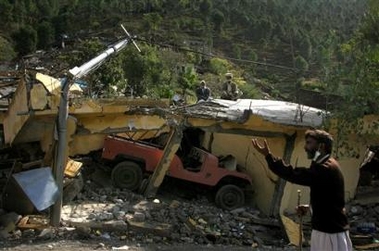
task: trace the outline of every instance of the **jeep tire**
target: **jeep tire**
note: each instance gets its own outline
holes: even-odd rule
[[[245,204],[245,198],[244,191],[239,187],[235,185],[230,184],[220,187],[216,194],[215,199],[216,205],[226,210],[232,210],[241,207]]]
[[[119,188],[127,189],[133,191],[137,190],[140,186],[142,181],[143,175],[141,168],[137,163],[130,161],[125,161],[118,163],[113,169],[111,174],[111,178],[114,185]]]

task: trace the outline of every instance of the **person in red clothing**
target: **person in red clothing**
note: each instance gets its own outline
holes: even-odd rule
[[[349,235],[349,226],[347,217],[345,213],[344,183],[344,179],[340,169],[339,163],[331,156],[333,144],[333,139],[331,135],[325,131],[313,129],[305,132],[305,144],[304,149],[307,153],[308,159],[313,159],[309,168],[299,167],[295,168],[287,164],[281,159],[274,156],[271,152],[268,144],[265,139],[262,146],[256,138],[252,139],[252,143],[255,149],[260,153],[265,156],[268,166],[276,175],[292,183],[310,187],[310,200],[312,216],[311,251],[349,251],[353,250],[351,241]]]

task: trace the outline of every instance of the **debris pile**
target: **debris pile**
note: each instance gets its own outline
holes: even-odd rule
[[[105,176],[103,172],[96,172],[85,177],[83,189],[78,189],[74,200],[63,206],[62,211],[62,226],[58,228],[52,228],[48,226],[48,211],[44,212],[40,215],[31,215],[23,217],[14,213],[0,212],[0,239],[13,240],[26,240],[30,243],[40,240],[52,240],[65,239],[107,241],[113,242],[122,241],[142,244],[171,244],[175,243],[209,245],[232,245],[258,247],[285,247],[291,249],[296,247],[287,247],[288,242],[278,220],[264,216],[259,210],[251,207],[238,208],[232,211],[226,211],[218,208],[204,196],[200,195],[191,199],[185,199],[169,193],[165,190],[154,199],[146,199],[142,195],[125,190],[114,188],[109,183],[109,178]],[[351,233],[353,244],[357,248],[375,244],[375,240],[379,239],[378,233],[379,211],[379,200],[375,197],[361,197],[348,204],[346,208],[351,224]],[[311,228],[310,223],[310,216],[304,222],[305,238],[309,240]],[[103,177],[102,182],[96,177]]]
[[[136,242],[142,244],[159,243],[163,244],[178,243],[189,244],[242,245],[256,247],[262,247],[269,246],[282,247],[288,244],[278,221],[264,216],[256,209],[249,207],[243,207],[229,212],[218,208],[203,195],[191,200],[179,198],[163,192],[154,199],[146,199],[142,195],[125,190],[117,189],[86,178],[83,188],[71,202],[62,207],[62,228],[52,228],[48,226],[48,211],[41,215],[23,217],[16,215],[7,216],[3,213],[5,219],[11,219],[8,228],[3,229],[1,238],[10,240],[25,239],[31,242],[48,239],[98,239],[112,241],[123,241]]]
[[[351,229],[350,230],[351,235],[353,244],[355,244],[357,249],[375,248],[379,248],[379,199],[378,195],[379,191],[379,181],[374,181],[371,186],[359,186],[354,200],[349,203],[346,208],[350,222]]]
[[[159,199],[147,200],[141,195],[127,191],[108,187],[99,189],[93,182],[87,181],[82,192],[78,197],[74,204],[64,205],[62,219],[69,226],[94,229],[98,228],[103,230],[112,226],[119,238],[131,239],[139,242],[170,243],[222,244],[227,245],[270,246],[283,246],[287,243],[277,220],[265,217],[256,209],[248,207],[240,208],[229,212],[216,207],[204,197],[189,201],[182,199],[168,199],[163,195],[159,195]]]

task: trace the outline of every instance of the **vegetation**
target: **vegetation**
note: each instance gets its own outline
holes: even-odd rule
[[[370,114],[379,114],[379,107],[377,103],[379,92],[379,74],[378,70],[379,64],[379,34],[378,30],[379,18],[379,2],[375,0],[369,0],[370,8],[364,17],[361,24],[350,39],[346,42],[338,45],[338,48],[333,55],[336,59],[332,62],[328,62],[329,68],[324,70],[324,82],[327,93],[338,93],[341,98],[341,100],[333,110],[333,117],[338,119],[335,126],[338,130],[337,147],[340,153],[351,156],[357,154],[356,146],[349,145],[347,142],[347,136],[351,134],[359,134],[363,140],[364,135],[372,135],[379,130],[379,123],[374,122],[365,127],[361,118]]]
[[[157,98],[170,97],[176,92],[191,95],[191,91],[200,79],[206,79],[215,96],[226,71],[232,71],[236,77],[242,78],[241,85],[247,98],[261,97],[254,79],[260,79],[263,85],[272,86],[270,96],[283,97],[296,102],[299,88],[316,86],[323,93],[340,93],[346,101],[362,105],[365,109],[349,108],[358,110],[353,115],[377,112],[374,101],[376,93],[368,89],[376,87],[376,73],[371,74],[377,59],[378,27],[375,0],[371,1],[371,13],[363,18],[369,6],[369,0],[354,1],[350,0],[235,0],[231,1],[217,0],[66,0],[0,0],[0,42],[1,60],[9,60],[16,57],[15,51],[20,57],[39,49],[47,50],[60,45],[62,41],[74,41],[73,47],[78,53],[68,53],[59,58],[65,58],[69,68],[82,63],[95,55],[121,35],[119,24],[123,23],[133,34],[137,34],[143,52],[138,54],[132,46],[87,77],[89,95],[114,95],[115,90],[134,96],[150,95]],[[313,81],[318,84],[302,85]],[[367,55],[370,59],[367,63],[364,59]]]

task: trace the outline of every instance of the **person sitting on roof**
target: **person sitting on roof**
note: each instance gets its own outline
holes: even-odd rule
[[[197,102],[203,101],[207,101],[209,99],[211,91],[210,90],[206,85],[206,83],[203,79],[200,83],[200,85],[196,90]]]
[[[232,81],[233,76],[232,73],[227,73],[225,74],[226,80],[227,81],[223,83],[222,89],[222,93],[221,97],[222,99],[233,100],[235,101],[236,100],[242,95],[242,93],[239,89],[237,85]]]

